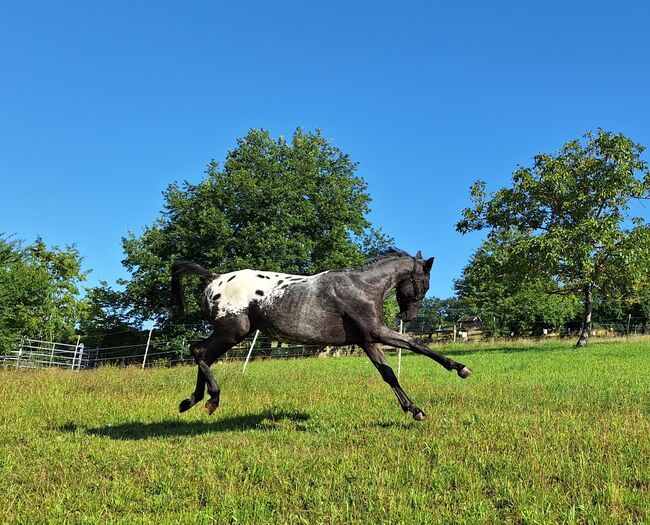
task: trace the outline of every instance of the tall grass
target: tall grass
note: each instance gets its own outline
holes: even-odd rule
[[[177,403],[193,390],[194,367],[148,369],[108,367],[81,373],[54,371],[0,371],[0,522],[39,523],[566,523],[644,523],[650,521],[650,346],[646,343],[600,343],[578,351],[569,344],[458,346],[444,349],[474,369],[475,375],[464,381],[423,357],[404,355],[401,380],[404,389],[429,417],[420,424],[402,413],[392,393],[368,360],[360,357],[253,362],[242,377],[240,362],[213,365],[222,389],[222,407],[210,418],[198,406],[185,414],[176,413]]]

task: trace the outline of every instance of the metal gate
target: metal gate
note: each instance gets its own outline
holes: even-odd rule
[[[27,368],[49,368],[53,367],[66,368],[72,370],[78,370],[85,367],[84,343],[70,344],[24,338],[19,348],[4,357],[3,361],[4,367]]]

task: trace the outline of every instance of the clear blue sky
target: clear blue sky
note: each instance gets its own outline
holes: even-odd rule
[[[31,243],[39,234],[48,245],[76,244],[92,272],[90,283],[124,276],[120,238],[130,230],[138,234],[158,216],[162,203],[161,191],[173,180],[199,181],[210,158],[220,159],[250,127],[266,127],[274,136],[317,127],[356,161],[373,197],[371,220],[395,238],[398,247],[436,257],[430,294],[446,297],[482,235],[460,236],[453,228],[468,200],[468,187],[477,178],[485,179],[492,190],[507,184],[516,164],[527,164],[536,152],[554,152],[565,142],[598,127],[624,134],[650,147],[650,3],[645,1],[447,2],[329,2],[117,1],[106,2],[5,0],[0,3],[0,230]]]

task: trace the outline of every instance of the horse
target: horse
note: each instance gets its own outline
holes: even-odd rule
[[[213,326],[213,334],[189,347],[198,368],[195,391],[180,403],[179,411],[184,412],[203,399],[206,386],[210,396],[204,407],[209,415],[219,407],[220,388],[210,369],[215,360],[256,330],[276,340],[306,344],[338,346],[356,345],[362,348],[387,384],[392,388],[403,411],[410,412],[415,420],[420,421],[426,418],[424,411],[413,403],[401,387],[380,346],[384,345],[406,349],[433,359],[449,371],[455,370],[460,378],[467,378],[473,373],[469,368],[387,327],[384,322],[383,301],[391,290],[396,289],[396,297],[400,309],[399,318],[407,322],[414,318],[427,291],[434,257],[424,260],[420,252],[414,257],[403,251],[391,247],[360,267],[326,271],[309,276],[245,269],[222,274],[215,273],[191,261],[177,261],[172,266],[171,292],[182,316],[185,306],[181,278],[187,274],[195,274],[208,281],[203,293],[203,307]]]

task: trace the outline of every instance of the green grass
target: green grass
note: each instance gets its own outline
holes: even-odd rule
[[[240,362],[213,365],[222,388],[222,407],[210,418],[199,406],[180,416],[175,407],[192,390],[196,371],[191,367],[147,369],[104,368],[88,372],[0,370],[0,523],[392,523],[650,523],[650,343],[596,343],[578,352],[567,342],[541,345],[456,346],[442,350],[474,369],[475,375],[464,381],[423,357],[404,355],[401,385],[430,418],[420,424],[401,412],[394,395],[365,357],[253,362],[243,377]]]

